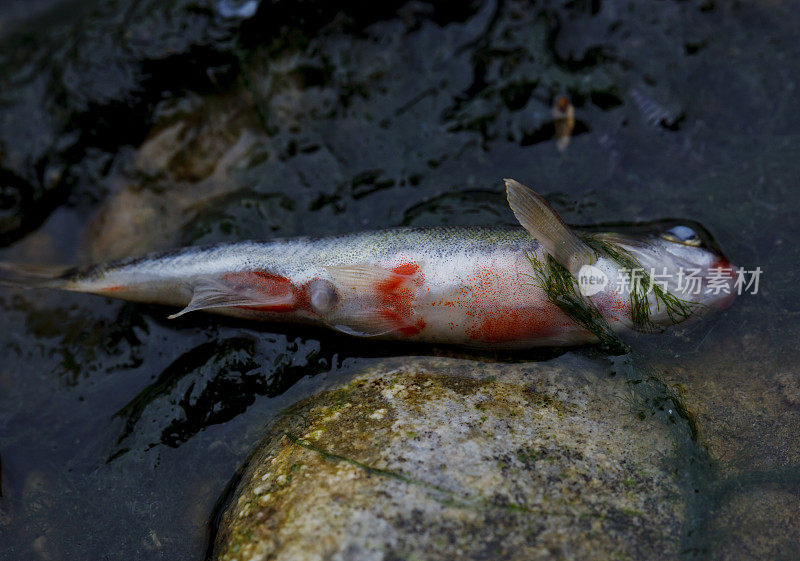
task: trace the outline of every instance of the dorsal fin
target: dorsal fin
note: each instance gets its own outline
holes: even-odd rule
[[[541,243],[545,251],[571,272],[576,275],[581,266],[594,263],[598,260],[595,252],[573,232],[569,228],[550,205],[542,197],[513,179],[505,179],[508,202],[515,216],[521,225],[534,237]]]

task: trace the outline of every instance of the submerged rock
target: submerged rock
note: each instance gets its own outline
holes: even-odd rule
[[[221,522],[214,558],[220,560],[391,559],[662,559],[677,558],[685,510],[682,492],[673,478],[677,448],[668,423],[637,413],[637,400],[627,383],[590,360],[569,354],[545,363],[491,364],[440,358],[389,360],[349,376],[290,408],[273,422],[269,434],[253,457]]]
[[[703,536],[711,552],[709,558],[718,561],[734,561],[740,559],[774,561],[797,559],[797,549],[800,544],[800,526],[797,522],[797,516],[800,511],[800,498],[797,491],[797,473],[790,477],[783,476],[789,481],[765,483],[749,488],[748,482],[742,482],[741,488],[720,500],[718,510],[714,510]]]

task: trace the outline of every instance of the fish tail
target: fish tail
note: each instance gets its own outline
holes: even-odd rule
[[[43,288],[68,289],[74,269],[69,267],[23,264],[0,262],[0,286],[6,286],[20,288]]]

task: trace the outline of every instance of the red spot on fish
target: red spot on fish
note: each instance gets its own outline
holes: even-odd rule
[[[710,269],[711,270],[719,269],[718,274],[720,275],[724,275],[733,277],[734,275],[733,269],[731,263],[724,258],[720,258],[711,264]]]
[[[629,300],[620,297],[613,293],[603,293],[601,292],[591,298],[598,309],[609,323],[619,321],[623,317],[630,319],[631,315],[631,309]]]
[[[732,304],[736,297],[736,285],[731,282],[737,275],[731,263],[724,258],[720,258],[711,264],[708,274],[708,278],[715,278],[715,283],[724,282],[722,277],[728,277],[732,280],[727,280],[728,289],[717,293],[715,301],[713,305],[717,309],[726,309]]]
[[[413,311],[409,308],[383,307],[378,310],[381,316],[390,320],[396,324],[399,332],[406,336],[411,336],[416,335],[423,331],[427,324],[422,317],[418,316],[412,321],[414,317]]]
[[[299,290],[295,290],[296,302],[296,308],[304,310],[311,311],[310,292],[310,284],[319,278],[315,278],[306,282],[300,286]]]
[[[118,285],[114,285],[116,286],[111,286],[100,289],[104,292],[113,292],[121,290],[125,288],[124,286]]]
[[[425,329],[426,325],[425,321],[422,317],[418,317],[413,325],[405,326],[400,328],[400,331],[407,336],[417,335]]]
[[[415,286],[421,286],[424,281],[423,275],[419,274],[419,265],[411,261],[403,261],[391,269],[396,274],[386,280],[376,283],[375,288],[380,300],[378,312],[381,316],[389,320],[397,326],[398,331],[406,336],[418,335],[426,326],[424,319],[415,313],[412,306],[415,295]]]
[[[516,269],[500,265],[495,267],[486,267],[478,269],[466,278],[462,298],[457,302],[472,320],[466,327],[466,333],[473,340],[489,343],[498,343],[554,336],[570,325],[569,319],[556,307],[549,305],[541,305],[534,307],[530,299],[530,290],[517,274]]]
[[[406,262],[398,265],[393,268],[393,272],[394,272],[400,275],[404,275],[409,276],[417,274],[419,270],[419,266],[413,262]]]
[[[491,311],[482,317],[476,325],[468,330],[468,335],[474,340],[492,343],[509,342],[556,335],[561,328],[569,326],[569,322],[565,322],[559,313],[553,308],[520,308],[504,307]]]
[[[385,280],[376,283],[375,287],[376,291],[385,296],[393,294],[400,286],[405,280],[401,277],[393,276]]]
[[[295,287],[291,281],[285,277],[261,271],[249,271],[226,274],[223,278],[232,289],[245,289],[254,290],[270,297],[291,297],[292,304],[261,305],[251,306],[245,305],[235,306],[239,308],[276,313],[284,313],[296,310],[298,298]]]

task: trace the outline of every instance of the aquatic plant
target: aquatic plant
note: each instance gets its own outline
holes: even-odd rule
[[[583,235],[583,240],[599,255],[605,255],[618,264],[622,272],[629,274],[631,319],[634,328],[639,331],[651,333],[663,331],[666,327],[658,325],[651,320],[652,312],[648,295],[652,290],[656,310],[660,310],[662,305],[673,324],[686,320],[703,305],[681,299],[652,281],[650,276],[638,261],[627,250],[591,235]],[[624,354],[630,351],[629,347],[619,339],[601,313],[590,299],[580,294],[575,276],[549,254],[543,262],[527,251],[526,256],[532,267],[535,284],[545,292],[549,301],[567,314],[571,319],[594,335],[604,349],[615,354]]]
[[[630,351],[629,347],[619,339],[601,313],[588,298],[584,297],[578,292],[576,279],[568,270],[548,254],[544,263],[527,251],[526,256],[531,264],[536,285],[544,291],[549,301],[563,311],[578,324],[596,336],[603,348],[614,354],[625,354]]]
[[[660,326],[651,321],[651,310],[648,295],[651,290],[655,297],[655,309],[660,311],[662,304],[670,320],[674,324],[684,321],[701,308],[703,304],[681,299],[652,281],[650,276],[638,261],[625,249],[591,235],[583,236],[584,241],[599,254],[604,254],[613,260],[620,266],[620,270],[628,274],[630,278],[630,294],[631,316],[634,328],[640,331],[651,333],[664,331],[665,326]]]

